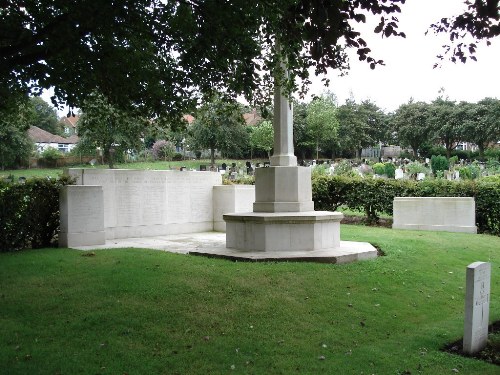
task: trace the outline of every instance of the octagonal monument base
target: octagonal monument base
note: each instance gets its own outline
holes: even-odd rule
[[[227,214],[223,216],[226,223],[226,247],[225,251],[209,255],[238,260],[268,261],[273,260],[296,260],[335,263],[346,263],[366,259],[371,259],[377,257],[377,251],[370,243],[340,241],[340,221],[343,217],[342,213],[321,211],[310,211],[308,212],[286,212],[272,213],[254,212],[239,214]]]

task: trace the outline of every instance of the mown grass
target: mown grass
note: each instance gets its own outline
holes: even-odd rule
[[[342,238],[346,240],[369,241],[381,247],[386,255],[375,260],[343,265],[300,263],[245,263],[137,249],[104,250],[91,253],[64,249],[47,249],[0,254],[0,372],[8,374],[293,374],[414,374],[498,374],[498,367],[472,359],[450,355],[439,350],[444,344],[461,338],[463,329],[465,266],[477,260],[492,262],[491,300],[490,321],[500,319],[500,303],[498,296],[500,281],[499,263],[500,238],[486,235],[404,231],[356,226],[342,226]]]
[[[207,169],[210,164],[210,160],[203,159],[201,160],[166,161],[164,161],[121,163],[115,165],[115,169],[141,169],[162,170],[177,169],[184,167],[191,169],[199,170],[200,165],[206,165]],[[48,177],[55,178],[63,173],[63,168],[34,168],[30,169],[0,170],[0,179],[7,178],[12,174],[16,180],[20,177],[24,177],[28,178],[33,177]],[[229,166],[234,162],[241,168],[246,168],[245,164],[247,160],[233,160],[225,159],[221,160],[217,159],[215,164],[219,166],[225,163]],[[106,165],[96,165],[93,167],[87,164],[83,165],[70,166],[70,168],[96,168],[105,169],[109,167]],[[258,162],[262,163],[265,161],[253,159],[254,164]]]

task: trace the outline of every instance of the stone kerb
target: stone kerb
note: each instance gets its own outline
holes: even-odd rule
[[[138,237],[149,237],[163,235],[209,231],[213,230],[213,186],[222,184],[222,176],[215,172],[171,171],[125,170],[76,169],[69,169],[68,173],[77,178],[77,183],[84,185],[102,185],[104,202],[104,226],[107,239]]]
[[[226,224],[223,218],[223,214],[238,212],[248,212],[252,210],[252,206],[255,201],[255,185],[215,185],[213,193],[213,213],[214,231],[225,232],[226,230]]]
[[[477,228],[475,224],[475,203],[474,198],[470,197],[395,197],[393,204],[393,228],[398,229],[442,231],[473,233],[477,233]]]

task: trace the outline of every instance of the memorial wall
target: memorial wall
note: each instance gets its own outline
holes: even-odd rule
[[[215,185],[222,185],[222,176],[216,172],[178,171],[172,171],[81,169],[72,168],[67,170],[68,174],[76,178],[76,184],[82,185],[102,186],[103,192],[104,226],[106,239],[137,237],[145,237],[174,234],[208,231],[212,231],[214,226],[213,189]],[[76,211],[71,215],[79,215]]]

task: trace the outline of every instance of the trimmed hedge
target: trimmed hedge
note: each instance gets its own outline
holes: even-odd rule
[[[51,246],[59,230],[59,192],[62,186],[72,184],[72,179],[66,176],[59,179],[37,178],[28,179],[25,183],[16,183],[0,182],[0,251],[9,251],[27,248],[38,248]]]
[[[492,180],[464,181],[450,181],[441,179],[435,180],[414,181],[409,180],[373,179],[354,178],[339,176],[318,176],[312,180],[313,192],[313,198],[316,210],[336,210],[339,206],[344,205],[353,210],[360,210],[365,212],[366,218],[369,223],[377,222],[381,213],[392,215],[394,197],[412,196],[417,197],[438,197],[449,196],[474,197],[476,206],[476,222],[479,232],[500,235],[500,182]]]

